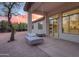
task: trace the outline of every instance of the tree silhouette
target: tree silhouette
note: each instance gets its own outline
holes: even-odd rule
[[[18,7],[19,9],[21,5],[21,3],[19,2],[1,2],[0,5],[1,14],[2,16],[6,16],[8,20],[9,26],[11,30],[11,36],[9,41],[8,42],[14,41],[15,40],[14,36],[15,32],[14,28],[11,22],[11,19],[13,15],[18,15],[20,14],[16,11]]]

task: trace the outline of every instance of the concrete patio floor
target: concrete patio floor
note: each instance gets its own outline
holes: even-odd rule
[[[43,45],[39,45],[38,47],[52,57],[79,57],[79,43],[76,43],[63,40],[53,39],[47,37],[43,39],[46,39],[43,41],[45,41]]]
[[[16,41],[8,43],[6,42],[8,41],[10,37],[10,33],[0,33],[0,56],[13,57],[48,57],[49,55],[44,52],[36,46],[30,46],[26,43],[25,38],[24,40],[25,34],[27,32],[17,32],[15,36]]]
[[[45,37],[44,39],[44,43],[40,45],[35,46],[31,46],[27,44],[24,38],[26,33],[27,32],[17,32],[15,36],[16,41],[8,43],[6,42],[8,41],[10,37],[10,33],[0,33],[0,56],[15,57],[79,57],[79,43],[75,43],[67,41],[62,40],[52,39],[48,37]]]

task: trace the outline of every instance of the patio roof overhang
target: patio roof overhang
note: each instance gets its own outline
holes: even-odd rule
[[[31,3],[32,2],[28,3],[25,3],[29,5],[25,5],[25,9],[24,10],[26,11],[31,10],[33,14],[34,13],[39,14],[41,15],[44,15],[44,13],[49,15],[50,17],[50,15],[62,12],[73,9],[74,8],[78,8],[79,6],[79,2],[37,2]],[[28,8],[29,6],[29,10]],[[27,8],[27,6],[28,6],[28,7]]]
[[[35,2],[26,2],[25,6],[24,7],[24,11],[29,11],[29,10],[34,3]]]

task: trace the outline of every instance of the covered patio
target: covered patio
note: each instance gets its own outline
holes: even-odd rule
[[[71,41],[61,40],[61,36],[63,35],[59,35],[59,36],[56,40],[53,36],[52,39],[49,35],[48,19],[50,15],[51,16],[53,14],[59,13],[59,17],[60,15],[58,22],[59,20],[58,27],[59,25],[59,30],[57,31],[61,34],[62,33],[61,28],[61,16],[62,18],[61,14],[62,12],[70,10],[74,8],[77,8],[79,5],[79,3],[63,3],[65,2],[61,3],[44,3],[40,2],[42,3],[26,3],[25,7],[24,8],[25,11],[28,11],[28,30],[26,33],[26,31],[22,32],[16,32],[15,37],[16,41],[15,41],[8,43],[6,42],[8,41],[10,37],[10,33],[0,33],[0,57],[4,56],[5,57],[79,57],[79,43],[71,42]],[[27,32],[30,32],[31,34],[32,30],[32,13],[38,14],[44,16],[45,18],[46,25],[45,23],[46,29],[46,33],[47,37],[43,37],[44,41],[44,43],[39,45],[34,46],[28,45],[25,39],[25,37],[27,33]],[[72,39],[70,37],[70,39],[68,38],[70,40]],[[79,38],[78,34],[76,37],[78,36]]]
[[[57,36],[56,34],[57,39],[59,39],[71,41],[79,43],[79,34],[75,35],[74,33],[68,33],[70,32],[64,33],[63,30],[63,24],[64,24],[63,20],[64,16],[65,18],[64,13],[68,12],[68,14],[70,14],[65,16],[69,16],[70,17],[69,15],[73,14],[79,14],[79,12],[75,11],[76,12],[71,11],[79,8],[79,3],[77,2],[27,2],[24,8],[25,11],[28,12],[28,32],[32,32],[32,24],[33,26],[32,21],[33,20],[32,17],[33,12],[35,14],[41,15],[45,18],[44,19],[45,24],[43,24],[45,27],[44,32],[45,30],[45,34],[49,37],[50,35],[50,28],[49,30],[50,25],[49,27],[50,23],[49,25],[50,21],[49,22],[50,18],[52,18],[51,21],[52,23],[53,25],[53,21],[52,20],[55,20],[56,18],[57,22],[57,30],[56,28],[57,32]],[[52,25],[52,29],[53,28],[51,31],[52,31],[52,35],[50,36],[54,37],[54,29]],[[70,23],[70,21],[68,25],[67,23],[68,27],[71,26]],[[67,20],[71,20],[69,19],[71,18],[67,19]],[[75,17],[74,21],[76,19]],[[52,17],[55,16],[54,18]],[[72,17],[71,19],[73,19]],[[76,30],[75,28],[74,30]],[[70,11],[72,12],[69,12]]]
[[[61,23],[62,13],[67,11],[72,10],[79,7],[79,3],[77,2],[26,2],[25,7],[24,5],[24,9],[28,14],[28,32],[32,32],[32,19],[33,21],[32,17],[33,19],[32,14],[35,14],[40,15],[44,17],[46,22],[46,34],[49,35],[48,29],[49,31],[48,27],[49,29],[48,24],[49,24],[48,20],[50,16],[58,14],[59,16],[59,22],[58,20],[59,24],[59,28],[61,28],[61,24],[59,23]],[[61,32],[61,29],[59,29],[59,32]],[[42,18],[42,17],[41,16],[41,18]]]

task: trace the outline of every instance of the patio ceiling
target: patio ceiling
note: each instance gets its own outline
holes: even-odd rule
[[[59,3],[53,2],[55,3],[51,2],[40,2],[42,3],[38,2],[34,4],[33,5],[31,8],[32,11],[35,12],[37,11],[42,12],[48,12],[52,10],[53,8],[53,10],[56,9],[64,3]]]
[[[61,12],[71,9],[75,7],[75,8],[78,7],[79,7],[79,3],[77,2],[36,2],[31,6],[30,10],[31,8],[33,14],[34,13],[44,15],[42,14],[47,13],[49,15],[53,14],[58,13],[61,11]]]

